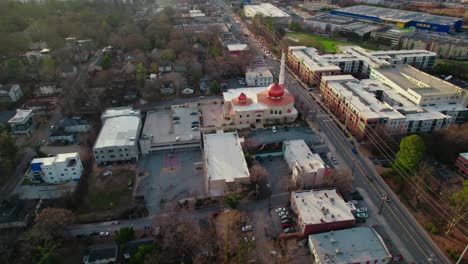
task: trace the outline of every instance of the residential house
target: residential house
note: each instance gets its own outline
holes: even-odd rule
[[[6,105],[14,103],[20,100],[23,96],[23,92],[19,84],[8,84],[6,85],[0,85],[0,104]]]

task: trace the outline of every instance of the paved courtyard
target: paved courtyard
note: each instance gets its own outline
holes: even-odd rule
[[[261,144],[267,144],[291,140],[303,139],[309,145],[316,145],[321,143],[321,137],[313,132],[309,127],[303,126],[297,126],[295,127],[277,127],[277,132],[274,133],[271,129],[258,129],[250,133],[247,138],[252,138],[257,142]]]
[[[289,168],[287,164],[282,155],[281,156],[271,157],[272,161],[266,158],[263,158],[261,164],[266,170],[268,173],[268,181],[271,187],[272,194],[282,193],[283,192],[287,192],[290,180],[291,173]]]
[[[164,210],[167,204],[167,209],[178,200],[195,197],[204,196],[204,178],[202,160],[202,154],[201,150],[181,150],[173,153],[167,152],[160,152],[147,155],[142,158],[140,162],[139,169],[147,175],[140,178],[140,182],[137,191],[139,194],[144,195],[149,212],[153,214]]]

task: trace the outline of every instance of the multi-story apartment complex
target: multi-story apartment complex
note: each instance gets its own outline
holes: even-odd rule
[[[436,52],[439,57],[453,59],[468,59],[468,37],[465,35],[457,36],[459,37],[446,34],[435,33],[419,32],[413,32],[407,34],[402,37],[401,43],[401,47],[405,49],[424,49],[429,51]]]
[[[466,112],[468,109],[462,105],[456,103],[450,104],[420,104],[415,100],[410,90],[397,89],[379,80],[368,79],[359,81],[350,75],[334,76],[324,77],[322,81],[321,88],[322,97],[324,102],[329,108],[346,127],[350,131],[358,137],[362,139],[367,137],[368,130],[372,130],[378,127],[382,127],[390,134],[399,134],[427,132],[441,129],[447,127],[455,121],[461,112]]]
[[[348,73],[360,73],[365,75],[369,75],[372,69],[390,67],[394,65],[405,64],[413,65],[418,68],[428,68],[434,65],[436,54],[425,50],[372,51],[368,51],[357,46],[343,46],[339,49],[344,53],[319,55],[318,51],[313,48],[302,46],[289,47],[288,56],[288,65],[292,70],[298,74],[302,81],[309,85],[316,86],[320,84],[322,76],[338,75]]]
[[[455,165],[458,169],[459,172],[466,176],[468,176],[468,152],[464,152],[466,153],[460,153],[456,161]]]
[[[131,107],[107,108],[101,116],[102,127],[94,146],[93,151],[95,157],[96,163],[100,164],[108,162],[133,161],[138,160],[139,152],[138,143],[138,139],[141,127],[141,119],[139,110],[133,110]]]
[[[79,180],[83,172],[83,166],[79,154],[75,152],[76,153],[68,153],[58,154],[54,157],[38,158],[31,160],[31,175],[33,180],[42,182],[51,183],[59,183],[71,180]]]
[[[287,64],[293,71],[297,73],[300,79],[305,83],[312,86],[319,85],[321,80],[322,76],[337,75],[341,74],[341,68],[325,61],[321,60],[319,54],[317,50],[313,48],[304,46],[296,46],[292,47],[289,47]]]

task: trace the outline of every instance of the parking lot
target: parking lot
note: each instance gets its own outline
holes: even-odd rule
[[[275,132],[272,131],[272,129],[258,129],[251,132],[247,137],[253,139],[260,144],[267,144],[286,141],[291,140],[303,139],[309,146],[314,145],[320,144],[321,140],[320,136],[314,133],[309,127],[305,126],[297,126],[293,127],[277,127]]]
[[[168,152],[160,152],[147,155],[141,159],[139,170],[143,172],[146,176],[140,177],[141,178],[136,191],[141,195],[143,195],[150,214],[156,213],[168,206],[175,206],[177,200],[198,196],[204,196],[204,184],[202,158],[201,150],[183,150],[172,153]]]

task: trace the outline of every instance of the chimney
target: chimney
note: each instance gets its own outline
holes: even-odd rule
[[[282,86],[284,86],[285,82],[285,62],[286,56],[284,48],[282,51],[281,62],[279,78],[279,80],[278,84]]]

